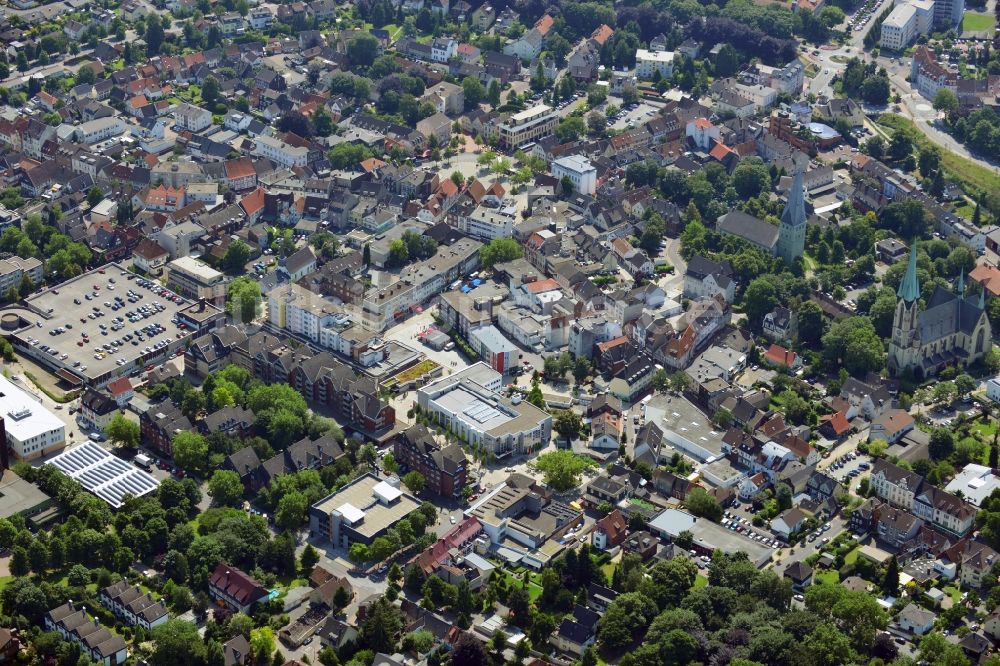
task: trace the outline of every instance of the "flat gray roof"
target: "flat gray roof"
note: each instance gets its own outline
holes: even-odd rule
[[[50,501],[50,497],[33,484],[23,479],[11,470],[5,470],[0,481],[0,517],[7,518],[22,513],[34,510]]]
[[[353,530],[367,537],[373,537],[383,530],[391,527],[400,520],[419,508],[419,502],[409,494],[401,492],[399,498],[388,505],[376,501],[375,488],[384,481],[368,474],[359,478],[341,490],[331,494],[314,504],[312,508],[329,516],[334,511],[340,511],[347,517],[355,517],[360,512],[360,522],[353,520],[356,524],[350,525]],[[341,510],[346,504],[349,508],[346,512]],[[347,516],[348,512],[355,516]]]
[[[88,384],[104,384],[110,378],[129,374],[131,370],[164,360],[162,352],[144,350],[162,339],[170,342],[166,348],[172,351],[180,347],[191,330],[181,330],[172,320],[178,312],[192,305],[188,298],[179,304],[153,292],[150,287],[139,287],[139,278],[117,263],[111,263],[71,279],[26,300],[16,311],[29,325],[13,333],[22,348],[31,348],[31,353],[51,368],[64,368],[84,378]],[[106,354],[103,359],[95,358],[96,348],[126,335],[133,334],[133,341],[124,342],[114,354]],[[142,305],[151,306],[157,302],[163,307],[162,311],[154,312],[136,322],[128,321],[127,312],[135,313]],[[162,332],[151,335],[143,333],[144,341],[139,342],[135,333],[155,323],[165,328]],[[118,331],[110,330],[116,317],[124,319],[124,326]],[[124,305],[115,311],[104,303],[115,305],[116,295],[124,299]],[[128,302],[130,289],[142,297],[134,303]],[[43,344],[55,349],[55,354],[41,351]],[[62,325],[66,331],[55,335],[49,333]],[[104,315],[88,318],[96,309]],[[86,333],[91,342],[80,345]],[[124,358],[127,364],[120,366],[115,362]],[[105,332],[99,327],[104,324]]]

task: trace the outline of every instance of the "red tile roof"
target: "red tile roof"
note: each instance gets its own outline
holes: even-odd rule
[[[255,175],[255,170],[252,161],[246,157],[241,159],[229,160],[225,161],[226,177],[230,180],[235,180],[253,176]]]
[[[559,289],[559,286],[555,279],[550,278],[526,284],[525,287],[529,293],[536,294]]]
[[[546,14],[539,18],[534,27],[543,37],[550,31],[554,24],[554,20],[550,15]]]
[[[243,605],[249,605],[259,600],[267,594],[266,590],[252,577],[238,569],[221,562],[216,568],[209,581],[210,587],[219,590]]]
[[[839,437],[850,430],[850,424],[843,412],[839,411],[831,415],[822,416],[821,420]]]
[[[616,545],[625,539],[627,528],[627,521],[619,510],[617,508],[609,514],[595,523],[594,530],[606,533],[608,543],[612,545]]]
[[[982,264],[975,267],[968,275],[970,279],[978,283],[986,289],[992,297],[1000,295],[1000,268],[986,264]]]
[[[611,27],[605,24],[601,24],[598,28],[595,29],[591,35],[591,39],[603,46],[608,39],[613,35],[614,31]]]
[[[239,204],[247,216],[251,216],[263,209],[265,202],[265,192],[263,188],[258,187],[257,189],[242,198]]]
[[[112,396],[117,397],[125,394],[133,390],[131,383],[128,377],[121,377],[111,382],[107,385],[107,389]]]
[[[764,357],[771,363],[791,368],[797,357],[796,353],[776,344],[772,344]]]
[[[725,145],[721,143],[717,143],[710,152],[711,157],[717,160],[721,161],[725,159],[729,154],[733,152],[730,148]]]

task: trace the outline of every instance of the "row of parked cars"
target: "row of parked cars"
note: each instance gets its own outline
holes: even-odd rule
[[[776,549],[783,545],[781,541],[763,532],[759,532],[753,527],[752,522],[748,519],[726,511],[721,524],[725,527],[735,532],[742,534],[751,540],[759,542],[762,545]]]

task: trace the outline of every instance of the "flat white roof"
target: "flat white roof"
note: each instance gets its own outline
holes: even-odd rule
[[[42,405],[39,400],[0,374],[0,414],[5,420],[6,433],[16,440],[22,442],[58,429],[65,429],[64,422]]]
[[[649,62],[672,63],[674,57],[674,53],[669,51],[649,51],[645,49],[637,49],[636,54],[636,61],[640,60]]]
[[[337,510],[347,521],[353,525],[361,521],[364,517],[364,511],[349,503],[343,503]]]
[[[553,163],[554,166],[558,165],[563,168],[579,173],[583,173],[591,171],[596,171],[596,169],[592,164],[589,159],[579,155],[571,155],[557,159]]]
[[[544,104],[540,104],[510,116],[509,121],[511,124],[515,124],[530,120],[542,115],[552,110],[551,107]]]
[[[167,267],[171,270],[179,270],[197,278],[206,283],[211,283],[219,280],[223,278],[224,274],[216,270],[207,264],[191,256],[185,256],[174,260],[168,263]]]
[[[402,491],[385,481],[381,481],[373,487],[373,493],[376,497],[388,503],[396,500],[402,495]]]

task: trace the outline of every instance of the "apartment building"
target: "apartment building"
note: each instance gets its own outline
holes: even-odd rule
[[[475,208],[467,215],[456,215],[456,227],[461,231],[471,237],[486,241],[501,237],[511,237],[513,232],[513,226],[517,221],[516,209],[512,206],[489,207],[481,205]]]
[[[15,256],[0,260],[0,295],[6,295],[11,288],[18,289],[26,275],[33,285],[40,285],[43,279],[43,263],[34,257],[25,259]]]
[[[268,295],[268,318],[271,324],[281,329],[287,330],[293,334],[305,337],[315,343],[320,343],[323,329],[334,327],[339,320],[346,317],[342,307],[294,283],[288,283],[272,289]]]
[[[651,51],[644,49],[637,49],[636,54],[636,66],[635,71],[637,79],[652,80],[655,75],[658,70],[662,78],[668,78],[672,76],[673,68],[674,53],[669,51]]]
[[[894,506],[906,509],[919,518],[946,532],[960,536],[964,536],[973,528],[976,512],[975,507],[957,496],[936,487],[929,483],[920,475],[892,464],[884,460],[879,460],[875,463],[870,479],[871,488],[875,495]]]
[[[571,155],[553,161],[551,166],[553,176],[558,179],[568,179],[572,186],[574,192],[591,195],[596,192],[597,170],[588,159],[579,155]]]
[[[472,239],[464,238],[448,246],[439,246],[434,257],[409,266],[400,274],[398,281],[387,287],[367,292],[362,300],[360,324],[370,331],[381,332],[393,324],[397,318],[402,318],[410,308],[421,305],[428,299],[443,292],[447,284],[475,270],[479,265],[479,253],[482,243]]]
[[[253,151],[254,155],[270,159],[287,168],[306,166],[308,161],[308,151],[307,147],[293,146],[281,140],[262,135],[256,137]]]
[[[454,443],[447,443],[443,445],[436,441],[431,431],[421,424],[416,424],[400,433],[395,439],[393,448],[394,458],[404,469],[418,471],[426,480],[425,489],[441,497],[459,498],[466,484],[467,464],[466,456],[460,446]]]
[[[114,116],[111,116],[83,122],[75,128],[75,133],[76,139],[79,143],[88,144],[93,144],[121,134],[125,132],[126,126],[124,122],[120,117]]]
[[[552,133],[558,121],[558,116],[551,107],[544,105],[538,105],[524,111],[511,115],[507,120],[500,124],[498,129],[500,144],[507,149],[514,149]]]
[[[174,260],[166,264],[166,280],[168,286],[182,296],[196,300],[204,300],[222,308],[225,304],[227,281],[225,275],[193,257],[186,256]]]
[[[400,489],[398,477],[383,481],[371,473],[356,479],[348,485],[320,500],[310,508],[310,535],[324,538],[335,547],[348,549],[352,543],[370,544],[400,521],[419,509],[420,501]]]
[[[268,593],[266,589],[251,576],[238,569],[223,562],[218,565],[209,580],[209,595],[216,601],[233,610],[248,614],[253,606],[267,597]]]
[[[209,110],[186,103],[180,103],[174,111],[174,117],[177,125],[192,132],[198,132],[212,125],[212,114]]]

